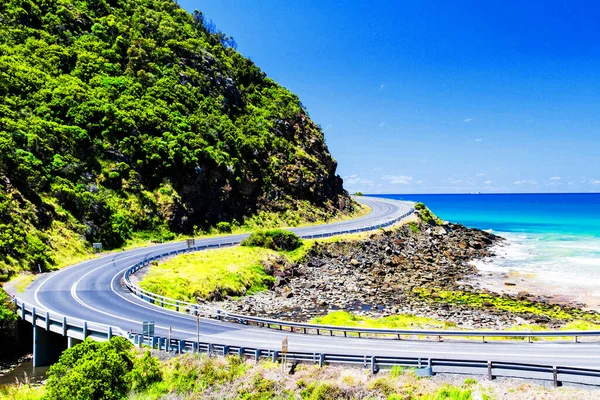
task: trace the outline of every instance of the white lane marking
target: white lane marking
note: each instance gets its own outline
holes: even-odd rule
[[[172,310],[166,311],[162,308],[156,305],[141,300],[143,303],[133,301],[118,293],[114,286],[115,279],[121,275],[125,271],[131,267],[127,267],[116,274],[112,277],[110,287],[112,292],[124,300],[135,305],[136,306],[142,308],[171,317],[176,318],[182,319],[188,321],[195,321],[195,317],[189,315],[183,314],[177,312]],[[205,321],[205,325],[209,325],[218,327],[222,327],[222,325],[215,323],[211,320],[203,317],[201,317],[201,321]],[[132,297],[137,298],[134,294],[131,294]]]
[[[34,301],[38,304],[43,308],[58,315],[63,316],[62,314],[50,308],[45,306],[39,299],[39,293],[42,287],[49,281],[60,274],[73,268],[74,267],[81,267],[83,264],[78,264],[73,266],[62,269],[58,271],[54,274],[50,276],[39,285],[36,289],[34,293]],[[136,252],[137,253],[126,257],[119,258],[118,260],[114,259],[113,260],[94,269],[93,271],[107,266],[117,261],[120,261],[135,257],[139,257],[144,252],[150,249],[143,249]],[[165,247],[161,247],[161,249],[166,248],[177,246],[181,246],[183,243],[176,243],[171,245],[165,245]],[[149,254],[159,249],[148,251],[148,255]]]
[[[445,351],[433,350],[434,354],[449,355],[496,356],[516,357],[523,356],[523,353],[499,353],[464,351]],[[129,267],[128,267],[115,274],[111,280],[111,291],[125,300],[137,306],[188,321],[193,318],[183,315],[174,314],[160,310],[155,310],[155,306],[146,307],[138,303],[125,298],[114,289],[114,280]],[[87,304],[80,299],[75,292],[75,300],[83,306],[96,312],[110,317],[138,324],[142,322],[115,315],[98,309]],[[550,358],[560,358],[595,359],[599,356],[587,355],[557,355],[528,353],[529,357]],[[217,333],[213,334],[201,334],[200,337],[211,338],[217,338],[220,340],[230,340],[241,342],[240,339],[226,334]],[[330,343],[308,343],[303,346],[323,347],[347,350],[350,345],[334,345]],[[267,340],[244,338],[243,342],[248,343],[248,342],[272,345],[277,344],[280,338]],[[382,351],[380,347],[365,346],[361,343],[353,343],[356,347],[362,351]],[[431,349],[416,350],[394,349],[394,351],[410,354],[422,354],[423,351],[431,352]],[[172,331],[195,336],[197,332],[179,329],[171,329]],[[546,347],[556,345],[551,343],[540,343],[535,346],[542,346]],[[280,337],[284,335],[276,332],[266,332],[267,334]],[[313,338],[309,337],[301,337],[301,339],[310,342]],[[167,326],[158,325],[157,328],[168,330]],[[223,327],[222,325],[211,323],[212,326]],[[256,330],[250,330],[254,333],[260,333]],[[319,338],[314,338],[319,341],[324,340]],[[203,318],[206,323],[210,320]],[[474,344],[468,343],[467,346]],[[457,344],[459,347],[463,344]]]
[[[71,287],[71,295],[78,303],[87,308],[98,313],[118,319],[139,324],[141,322],[105,312],[89,305],[81,300],[77,294],[77,285],[88,275],[117,261],[121,261],[135,257],[140,256],[140,253],[115,260],[89,271],[77,280]],[[113,276],[111,283],[111,290],[120,297],[137,306],[177,318],[189,320],[192,319],[181,315],[167,313],[151,308],[143,306],[138,303],[128,300],[115,291],[113,285],[114,279],[127,269],[127,267],[118,274]],[[543,358],[546,357],[563,358],[567,357],[572,358],[597,358],[597,356],[549,355],[545,354],[533,355],[531,356]],[[42,286],[55,276],[71,268],[70,267],[60,271],[43,281],[36,290],[34,295],[36,302],[46,308],[39,300],[38,293]],[[349,346],[337,346],[330,344],[322,344],[314,343],[308,345],[317,346],[323,346],[330,348],[347,349]],[[466,352],[442,351],[433,351],[437,354],[456,355],[464,355]],[[210,335],[200,335],[204,337],[209,336],[238,341],[239,339],[233,338],[227,335],[216,334]],[[243,342],[266,343],[273,343],[270,341],[260,340],[245,338]],[[483,353],[469,352],[465,354],[487,356],[491,355],[497,356],[497,353]],[[173,331],[191,335],[196,333],[185,330],[173,329]],[[361,344],[360,348],[364,350],[381,350],[380,348],[364,347]],[[402,353],[418,353],[419,351],[401,349]],[[507,353],[503,353],[502,356],[522,356],[522,353],[515,354]],[[165,248],[182,245],[179,243],[171,245],[165,246]],[[167,327],[157,326],[158,328],[167,329]],[[221,326],[216,324],[211,324],[215,326]]]

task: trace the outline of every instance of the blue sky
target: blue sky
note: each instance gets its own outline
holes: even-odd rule
[[[339,163],[339,171],[348,190],[374,193],[560,192],[600,192],[600,26],[597,22],[600,3],[579,1],[410,1],[304,1],[180,0],[179,4],[190,11],[198,8],[222,30],[235,38],[239,51],[257,63],[268,75],[300,96],[311,117],[323,127],[329,148]]]

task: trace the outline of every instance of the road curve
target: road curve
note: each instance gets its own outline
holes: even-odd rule
[[[25,302],[61,315],[121,328],[125,331],[141,332],[142,321],[155,321],[156,335],[167,336],[170,326],[174,338],[196,340],[196,318],[152,305],[132,295],[123,285],[121,280],[124,271],[132,265],[154,255],[184,248],[185,242],[158,245],[110,254],[57,271],[33,282],[19,297]],[[285,333],[267,329],[223,322],[202,318],[200,341],[279,350],[283,336],[289,336],[289,351],[349,354],[367,354],[377,356],[413,357],[466,360],[470,359],[544,364],[579,367],[600,367],[600,345],[596,343],[509,343],[501,342],[481,343],[470,341],[459,342],[403,341],[384,339],[368,339],[316,336]],[[370,206],[372,210],[368,215],[353,220],[323,225],[291,229],[302,236],[339,232],[387,223],[396,219],[411,209],[411,203],[390,201],[382,199],[361,197],[357,200]],[[210,245],[240,240],[248,235],[232,235],[198,240],[195,245]]]

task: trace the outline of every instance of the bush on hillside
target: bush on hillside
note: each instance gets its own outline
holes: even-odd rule
[[[441,220],[433,214],[429,208],[423,203],[421,202],[417,202],[414,207],[418,212],[420,216],[422,221],[427,224],[434,225],[441,225]]]
[[[289,251],[294,250],[301,246],[302,242],[301,238],[292,232],[284,230],[273,230],[253,232],[248,238],[244,239],[241,243],[242,246],[251,246],[267,248],[279,251]]]
[[[228,222],[218,222],[216,226],[218,232],[221,233],[231,233],[232,231],[232,227],[230,223]]]

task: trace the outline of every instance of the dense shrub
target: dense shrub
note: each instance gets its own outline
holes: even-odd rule
[[[440,225],[442,222],[439,218],[435,216],[427,206],[423,203],[421,202],[417,202],[414,207],[418,212],[420,216],[422,221],[427,224],[434,225]]]
[[[216,226],[218,232],[221,233],[231,233],[232,231],[232,227],[230,223],[228,222],[218,222]]]
[[[146,389],[153,383],[161,380],[161,374],[158,360],[147,352],[138,358],[132,350],[132,344],[123,337],[115,337],[109,341],[102,343],[88,340],[64,351],[57,363],[49,368],[46,390],[46,399],[78,399],[82,400],[93,399],[122,399],[133,389],[139,391]]]
[[[244,239],[241,243],[242,246],[251,246],[262,247],[280,251],[289,251],[294,250],[301,246],[302,242],[301,238],[292,232],[289,231],[276,229],[277,230],[272,230],[253,232],[248,238]]]

